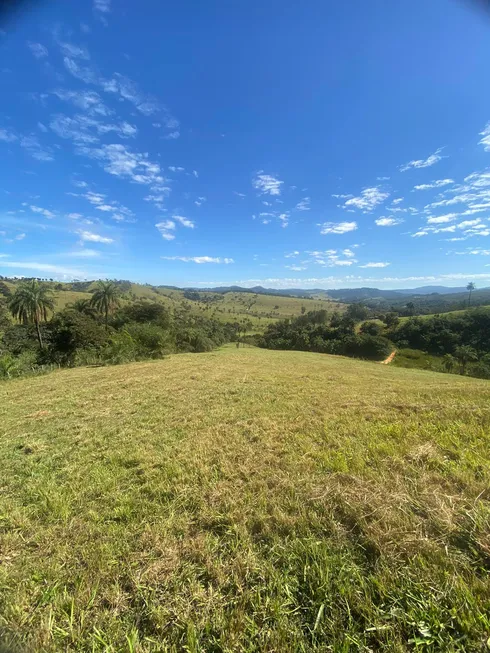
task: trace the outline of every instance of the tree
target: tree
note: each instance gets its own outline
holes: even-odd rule
[[[469,282],[466,287],[466,288],[469,292],[468,305],[469,307],[471,303],[471,296],[476,287],[474,282]]]
[[[361,325],[360,330],[361,333],[366,335],[377,336],[381,335],[383,332],[383,328],[379,323],[372,321],[366,321]]]
[[[443,367],[446,372],[451,373],[453,369],[456,362],[456,359],[450,354],[446,354],[443,358]]]
[[[9,308],[14,318],[25,324],[34,324],[36,329],[38,339],[40,348],[44,346],[41,334],[40,323],[47,320],[48,311],[54,311],[54,300],[50,288],[34,279],[23,282],[19,285],[9,302]]]
[[[113,312],[120,304],[120,291],[118,285],[113,281],[98,281],[92,296],[91,301],[92,306],[98,311],[104,315],[106,331],[108,327],[108,320],[109,314]]]
[[[74,310],[77,312],[90,317],[95,317],[96,310],[91,301],[91,299],[85,299],[81,298],[70,304],[68,304],[67,308]]]
[[[409,313],[409,315],[413,316],[415,312],[415,305],[413,302],[409,302],[406,304],[406,308]]]
[[[369,317],[370,312],[367,307],[360,303],[355,303],[349,305],[346,311],[346,315],[350,318],[358,322],[365,320]]]
[[[384,322],[388,328],[395,328],[399,325],[400,321],[398,315],[394,312],[390,312],[386,314],[384,318]]]
[[[471,346],[467,345],[463,345],[456,348],[455,353],[455,357],[458,361],[460,365],[460,374],[463,375],[465,374],[467,365],[470,362],[477,360],[477,355],[475,350]]]

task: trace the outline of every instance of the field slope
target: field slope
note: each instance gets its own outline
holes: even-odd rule
[[[116,367],[76,369],[0,384],[0,650],[11,651],[228,651],[326,651],[483,651],[490,636],[490,446],[490,386],[488,382],[301,352],[280,352],[226,347],[218,352],[173,356],[165,360]]]

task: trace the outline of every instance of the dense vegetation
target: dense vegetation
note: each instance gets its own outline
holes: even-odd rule
[[[389,367],[344,358],[294,351],[283,352],[229,345],[216,351],[111,367],[89,367],[59,370],[45,377],[20,379],[0,385],[0,648],[11,653],[130,653],[259,653],[415,653],[483,653],[490,635],[490,446],[490,384],[481,380]]]
[[[280,321],[269,326],[262,337],[257,339],[258,345],[269,349],[298,350],[343,355],[366,359],[380,360],[386,358],[395,348],[400,350],[397,364],[409,367],[419,367],[447,372],[454,372],[490,379],[490,311],[483,308],[475,308],[453,316],[438,315],[424,318],[414,317],[402,322],[395,312],[383,314],[383,321],[370,319],[377,314],[361,304],[351,304],[342,315],[336,314],[330,315],[325,311],[312,311],[293,319]]]
[[[93,287],[90,298],[78,300],[54,314],[54,292],[45,284],[33,279],[18,284],[13,292],[0,299],[0,376],[9,377],[42,370],[50,366],[74,366],[82,364],[100,364],[119,363],[150,358],[159,358],[173,352],[204,352],[238,338],[243,325],[235,323],[223,323],[185,310],[170,312],[163,304],[146,300],[122,301],[126,282],[100,281]],[[17,322],[11,322],[10,313]]]
[[[355,332],[356,323],[368,315],[367,309],[359,305],[350,305],[343,315],[335,313],[331,316],[324,310],[310,312],[291,320],[283,320],[269,326],[263,336],[258,339],[259,346],[271,349],[289,349],[343,355],[361,358],[379,360],[386,358],[391,352],[393,348],[392,344],[385,338],[377,334]]]

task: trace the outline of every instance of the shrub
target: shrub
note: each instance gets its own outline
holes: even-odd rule
[[[137,356],[141,358],[147,357],[154,358],[160,358],[175,351],[175,340],[169,332],[154,324],[148,324],[134,323],[126,325],[125,330],[132,338],[136,344],[137,352]]]

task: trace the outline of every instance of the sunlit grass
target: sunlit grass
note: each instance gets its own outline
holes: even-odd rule
[[[443,651],[482,651],[490,634],[490,513],[489,382],[302,352],[280,352],[227,346],[218,352],[172,356],[165,360],[114,367],[64,370],[40,377],[0,384],[0,640],[8,651],[336,651]]]

